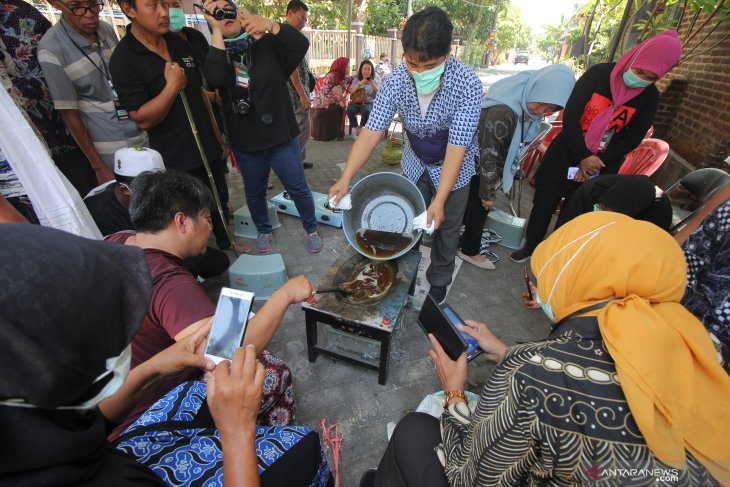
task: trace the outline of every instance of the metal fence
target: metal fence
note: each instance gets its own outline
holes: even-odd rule
[[[347,56],[348,32],[344,30],[313,30],[306,28],[303,32],[310,40],[310,48],[308,53],[310,66],[315,73],[326,73],[334,60],[338,58]],[[357,41],[358,35],[352,29],[349,34],[351,66],[353,70],[357,70],[357,63],[362,57],[362,51],[369,50],[374,62],[378,62],[380,53],[387,53],[391,58],[391,62],[394,66],[402,58],[402,46],[400,40],[396,44],[396,54],[394,58],[391,51],[392,41],[389,37],[382,36],[366,35],[362,36],[362,43],[361,52],[357,52],[358,46]],[[120,10],[112,5],[111,0],[103,0],[105,7],[100,14],[101,20],[113,26],[121,39],[124,34],[128,20]],[[60,18],[61,12],[55,9],[45,0],[31,0],[32,4],[54,25]],[[198,29],[210,40],[208,30],[205,26],[205,20],[200,16],[186,14],[187,25]],[[465,49],[464,45],[452,45],[452,54],[461,57]]]

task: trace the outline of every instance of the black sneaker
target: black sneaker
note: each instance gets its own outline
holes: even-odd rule
[[[376,473],[377,475],[377,469],[368,469],[363,475],[360,480],[359,487],[373,487],[375,483]]]
[[[535,248],[526,244],[524,247],[510,254],[510,260],[516,263],[521,263],[526,261],[530,259],[532,254]]]
[[[428,292],[438,304],[442,304],[446,300],[447,290],[447,286],[431,286]]]
[[[306,169],[313,168],[313,163],[307,161],[303,161],[303,168]]]

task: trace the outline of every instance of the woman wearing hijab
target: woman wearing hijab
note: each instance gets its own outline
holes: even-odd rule
[[[235,479],[230,485],[256,486],[278,475],[269,485],[279,485],[282,477],[291,485],[324,485],[330,475],[325,464],[312,462],[321,451],[316,433],[286,435],[287,442],[274,443],[272,428],[255,427],[264,377],[263,365],[256,364],[254,348],[238,349],[231,363],[224,361],[217,368],[202,356],[207,329],[181,341],[131,370],[131,341],[147,311],[151,293],[151,278],[141,249],[81,238],[68,233],[33,225],[0,224],[0,259],[3,263],[0,284],[4,291],[0,309],[0,339],[5,345],[0,356],[0,420],[5,446],[0,463],[0,484],[39,487],[54,485],[97,486],[200,485],[208,480],[222,484],[222,476]],[[194,396],[175,389],[172,393],[181,402],[173,409],[160,407],[175,403],[168,395],[146,413],[146,425],[133,448],[115,448],[105,439],[112,423],[125,417],[153,380],[187,372],[194,367],[208,372],[208,386],[194,380],[180,386],[196,392]],[[274,457],[257,458],[256,451],[278,444]],[[185,468],[197,454],[197,468]],[[160,422],[168,416],[176,421]]]
[[[312,139],[320,141],[327,141],[341,138],[342,134],[343,111],[345,106],[344,87],[351,79],[346,75],[350,60],[346,57],[340,57],[333,62],[329,71],[324,78],[321,87],[312,104]]]
[[[397,425],[377,472],[374,486],[541,485],[545,486],[584,485],[600,481],[615,485],[647,485],[658,481],[673,485],[728,485],[730,481],[730,423],[725,420],[730,403],[730,379],[718,363],[713,344],[701,323],[679,303],[684,291],[686,275],[682,252],[671,236],[654,225],[612,212],[596,212],[582,215],[563,226],[536,249],[530,266],[537,277],[537,300],[554,326],[546,340],[507,347],[482,324],[468,320],[459,328],[477,340],[489,359],[499,362],[482,391],[474,413],[469,412],[463,392],[467,376],[466,354],[453,362],[433,337],[431,356],[446,393],[446,408],[440,420],[418,413],[407,416]]]
[[[538,135],[544,114],[561,110],[565,105],[575,84],[575,73],[563,64],[549,66],[537,71],[528,71],[500,80],[491,86],[482,104],[478,134],[480,151],[476,174],[471,180],[468,205],[464,219],[465,227],[458,256],[467,262],[484,269],[495,269],[494,264],[480,253],[481,238],[485,220],[489,211],[494,207],[496,188],[502,175],[503,191],[509,192],[525,147]]]
[[[613,211],[624,214],[633,218],[650,222],[667,231],[671,228],[673,211],[668,196],[661,191],[648,176],[638,175],[606,175],[591,179],[582,184],[569,199],[560,213],[556,228],[582,214],[593,211]]]
[[[626,154],[637,147],[653,123],[659,99],[659,93],[654,84],[668,72],[680,59],[682,48],[675,31],[667,31],[647,39],[620,57],[617,63],[602,63],[589,68],[577,82],[564,110],[562,131],[550,145],[534,177],[535,194],[526,232],[526,243],[524,247],[512,253],[510,258],[517,263],[528,259],[547,231],[553,214],[563,198],[568,199],[581,183],[598,174],[616,174],[622,165]]]

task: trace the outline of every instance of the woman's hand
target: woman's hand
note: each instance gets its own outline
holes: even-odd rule
[[[244,348],[238,348],[235,352],[231,362],[225,360],[220,362],[208,379],[207,386],[207,401],[213,418],[222,438],[229,435],[234,436],[244,430],[253,430],[259,411],[265,373],[264,366],[256,360],[256,351],[254,345],[249,345]]]
[[[260,16],[251,14],[245,11],[243,12],[239,12],[238,18],[242,28],[252,36],[259,37],[268,31],[274,34],[278,32],[279,24],[275,22]]]
[[[484,352],[487,359],[497,362],[503,358],[508,348],[508,347],[487,328],[485,324],[470,320],[465,320],[465,325],[457,325],[457,329],[465,333],[475,339]]]
[[[590,155],[592,156],[587,157],[580,161],[579,166],[584,175],[589,177],[600,171],[605,165],[599,157],[595,155]],[[578,176],[576,173],[576,178]]]
[[[209,359],[207,359],[203,356],[212,321],[209,321],[195,332],[191,335],[165,349],[149,359],[145,365],[158,377],[169,377],[178,375],[188,372],[191,368],[195,368],[207,371],[214,370],[215,364]]]
[[[203,16],[210,26],[211,30],[220,30],[221,26],[220,22],[210,15],[206,13],[205,9],[206,10],[211,13],[215,11],[216,7],[217,7],[216,0],[208,0],[203,2],[203,6],[205,10],[200,10]]]
[[[432,345],[432,350],[428,353],[434,363],[437,374],[442,384],[444,392],[457,390],[463,391],[466,383],[467,373],[467,363],[466,352],[461,354],[457,361],[453,361],[443,349],[440,344],[432,334],[427,335]]]
[[[523,292],[523,304],[529,309],[540,309],[540,305],[536,300],[537,293],[537,289],[533,283],[529,281],[528,285],[529,285],[532,298],[528,292]]]

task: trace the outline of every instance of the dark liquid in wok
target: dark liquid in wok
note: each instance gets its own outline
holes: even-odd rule
[[[399,253],[410,246],[414,239],[413,235],[408,233],[404,234],[366,229],[361,229],[356,232],[356,242],[361,251],[369,256],[379,259],[386,259]]]
[[[353,303],[360,303],[367,300],[378,297],[386,293],[390,288],[394,282],[395,274],[394,268],[391,264],[384,262],[365,261],[356,267],[350,275],[351,280],[342,287],[351,293],[348,297]]]

